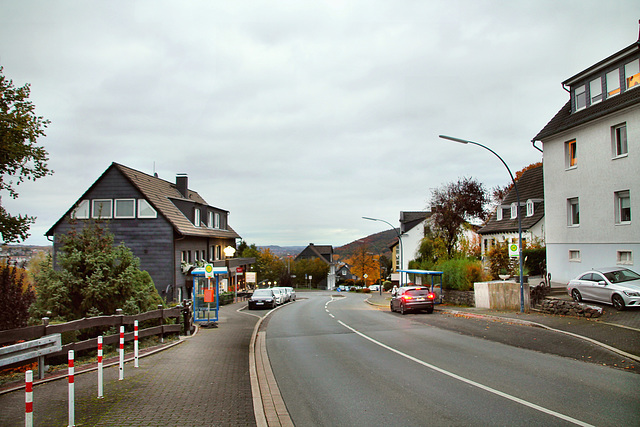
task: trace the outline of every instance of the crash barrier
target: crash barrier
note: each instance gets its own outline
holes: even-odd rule
[[[44,375],[45,356],[47,358],[66,355],[70,349],[77,353],[82,351],[95,350],[98,344],[96,337],[82,341],[65,343],[65,337],[71,335],[75,338],[75,333],[92,328],[101,329],[108,329],[112,327],[131,326],[136,322],[157,321],[159,325],[148,327],[138,331],[138,337],[143,338],[159,334],[162,343],[165,334],[180,333],[190,334],[191,328],[191,321],[190,304],[185,303],[181,306],[165,310],[162,306],[155,310],[135,315],[123,315],[121,310],[117,310],[117,314],[112,316],[101,316],[77,320],[61,324],[49,324],[49,318],[43,318],[41,325],[2,331],[0,331],[0,346],[5,345],[7,347],[0,347],[0,366],[20,366],[29,361],[40,358],[39,362],[38,375],[41,380]],[[25,353],[23,347],[31,345],[42,350],[38,345],[40,339],[55,334],[62,337],[63,345],[45,355],[41,355],[33,353]],[[104,336],[104,345],[115,345],[119,343],[120,333]],[[134,331],[124,334],[124,342],[134,341]],[[13,359],[16,353],[26,354],[30,357],[18,360]],[[177,324],[166,324],[166,319],[176,318]]]
[[[0,367],[17,364],[21,362],[38,359],[39,376],[41,379],[44,374],[43,369],[45,355],[55,353],[61,351],[61,334],[52,334],[45,337],[0,348]]]

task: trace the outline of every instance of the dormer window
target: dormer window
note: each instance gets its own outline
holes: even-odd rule
[[[626,64],[624,68],[625,72],[626,89],[633,87],[640,84],[640,59],[636,59],[631,62]]]
[[[607,97],[611,97],[616,95],[620,93],[620,84],[619,71],[620,70],[616,69],[607,73],[606,77]]]
[[[591,81],[590,84],[590,93],[591,105],[592,105],[601,101],[602,101],[602,80],[599,76],[597,79]]]
[[[194,225],[196,226],[200,226],[201,222],[201,214],[200,209],[196,208],[194,210]]]
[[[575,111],[580,110],[586,107],[586,92],[585,85],[583,85],[576,88],[574,93],[575,99]]]
[[[511,206],[511,219],[513,219],[517,218],[518,212],[518,207],[517,203],[512,203]]]
[[[534,212],[534,203],[532,200],[528,200],[527,203],[526,208],[527,206],[527,217],[529,217],[533,216]]]
[[[502,206],[499,206],[497,210],[497,221],[501,221],[503,218],[503,213]]]

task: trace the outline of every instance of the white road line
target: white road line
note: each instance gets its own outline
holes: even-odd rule
[[[592,425],[527,401],[492,388],[448,371],[404,353],[378,341],[360,332],[339,320],[338,323],[360,336],[379,346],[433,370],[465,383],[481,389],[525,406],[580,426],[589,427],[593,427]]]

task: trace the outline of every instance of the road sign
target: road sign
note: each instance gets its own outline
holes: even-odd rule
[[[213,278],[213,264],[205,264],[205,277],[211,278],[212,276]]]
[[[519,247],[517,243],[512,243],[508,245],[509,257],[513,257],[512,258],[520,256],[519,255]]]

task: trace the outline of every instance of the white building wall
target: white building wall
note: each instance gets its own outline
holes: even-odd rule
[[[634,260],[630,267],[639,265],[640,249],[640,105],[591,122],[543,141],[544,153],[545,211],[547,258],[548,269],[554,282],[566,282],[582,271],[595,267],[616,265],[618,250],[632,250]],[[630,190],[631,214],[631,224],[615,224],[615,191]],[[625,122],[627,127],[628,156],[613,158],[611,127]],[[567,198],[579,197],[580,221],[579,226],[568,226]],[[566,168],[564,143],[576,138],[577,164],[576,168]],[[580,261],[569,261],[569,250],[580,251]]]
[[[424,222],[422,222],[406,232],[401,234],[402,243],[401,247],[402,252],[401,263],[402,267],[401,270],[407,270],[410,261],[415,259],[422,240],[424,237]],[[404,284],[408,283],[408,276],[406,273],[402,273],[402,278],[401,282]]]

